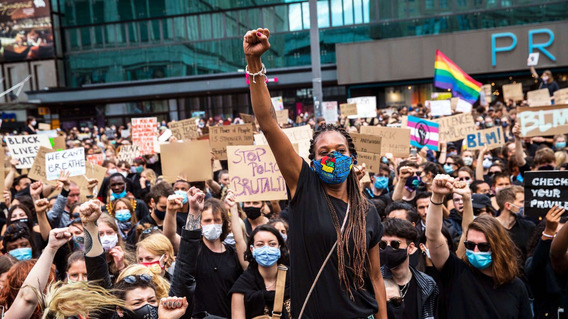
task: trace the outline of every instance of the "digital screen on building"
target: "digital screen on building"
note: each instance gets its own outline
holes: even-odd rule
[[[50,58],[54,56],[54,52],[52,26],[50,12],[50,0],[0,0],[0,61],[9,62],[30,60]]]

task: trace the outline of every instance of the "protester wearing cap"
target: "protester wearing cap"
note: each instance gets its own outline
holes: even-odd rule
[[[494,209],[493,208],[490,197],[484,194],[479,194],[477,193],[472,195],[473,209],[474,216],[479,216],[483,214],[487,214],[492,216],[495,217],[496,213]]]

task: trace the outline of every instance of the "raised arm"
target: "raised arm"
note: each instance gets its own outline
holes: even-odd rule
[[[551,245],[550,256],[551,261],[554,269],[557,273],[561,274],[565,273],[568,269],[568,256],[567,252],[568,248],[568,227],[562,227],[558,232],[553,240]]]
[[[100,203],[98,200],[92,200],[82,204],[79,209],[84,231],[85,243],[84,249],[85,253],[85,259],[87,271],[87,276],[89,281],[97,281],[103,288],[110,289],[112,286],[106,256],[100,240],[97,223],[98,219],[102,213]]]
[[[49,237],[49,234],[52,228],[47,218],[47,214],[46,213],[48,208],[49,202],[46,198],[40,199],[34,201],[34,205],[36,212],[41,236],[44,241],[47,241]]]
[[[522,143],[522,139],[520,135],[520,125],[518,121],[514,126],[512,132],[515,138],[515,157],[517,161],[519,167],[526,165],[526,161],[524,155]]]
[[[449,194],[453,191],[453,178],[448,175],[441,174],[436,176],[433,180],[431,202],[428,209],[426,224],[426,230],[427,242],[430,253],[431,259],[436,269],[441,270],[449,257],[449,249],[446,238],[442,234],[443,217],[442,214],[442,204],[445,196]]]
[[[6,174],[4,182],[5,188],[6,189],[10,189],[12,186],[15,175],[17,171],[16,170],[16,165],[20,164],[18,163],[20,162],[16,159],[11,159],[10,162],[11,166],[9,171],[7,175]],[[2,156],[4,156],[3,153]]]
[[[403,197],[403,192],[407,179],[413,176],[414,174],[414,168],[407,166],[403,166],[405,167],[401,167],[399,171],[398,180],[395,186],[392,197],[392,200],[395,201],[401,200]]]
[[[461,236],[456,254],[459,257],[465,256],[465,248],[464,244],[466,237],[467,230],[474,218],[473,208],[472,201],[472,196],[470,188],[466,185],[462,188],[454,187],[453,191],[463,197],[463,205],[462,229],[462,236]]]
[[[531,72],[532,77],[536,79],[538,79],[539,75],[538,77],[538,74],[535,69],[534,66],[530,66],[529,68]]]
[[[229,190],[225,199],[225,203],[230,209],[231,228],[233,233],[236,248],[239,261],[244,271],[248,268],[249,262],[244,259],[244,254],[247,248],[247,244],[242,231],[241,230],[241,221],[239,215],[236,201],[233,192]]]
[[[483,163],[484,159],[484,155],[488,152],[487,147],[484,147],[479,153],[477,160],[476,170],[476,174],[475,179],[478,180],[482,181],[485,179],[483,178],[484,172]]]
[[[447,143],[443,141],[440,141],[440,154],[438,159],[438,163],[443,165],[444,164],[445,164],[447,157]]]
[[[178,212],[182,209],[183,205],[183,198],[178,195],[170,195],[167,200],[167,206],[166,213],[163,226],[163,234],[169,239],[172,244],[175,253],[177,254],[179,248],[180,242],[180,236],[176,233],[177,227],[177,220],[176,216]]]
[[[302,158],[295,151],[290,141],[280,128],[277,122],[275,113],[269,92],[265,82],[265,75],[249,76],[250,84],[251,101],[254,113],[258,122],[275,157],[279,168],[285,180],[290,191],[290,197],[294,197],[302,166]],[[257,73],[264,69],[260,58],[263,53],[270,49],[269,37],[270,33],[268,29],[260,29],[248,31],[243,40],[243,47],[247,62],[247,68],[250,73]]]

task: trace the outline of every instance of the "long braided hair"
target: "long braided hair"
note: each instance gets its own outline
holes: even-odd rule
[[[368,207],[368,202],[362,195],[358,179],[355,172],[352,169],[347,178],[347,190],[350,212],[345,230],[341,234],[341,227],[338,217],[329,200],[329,196],[324,192],[330,208],[338,240],[337,248],[338,264],[338,273],[340,281],[346,288],[351,298],[353,298],[352,288],[361,289],[364,287],[364,276],[367,266],[366,227],[366,214]],[[338,132],[346,139],[350,155],[356,157],[357,154],[351,136],[341,127],[330,124],[320,127],[314,134],[310,144],[309,160],[315,159],[315,146],[318,139],[324,132]],[[348,271],[352,271],[354,275],[353,285],[349,282]],[[352,242],[353,247],[348,246]]]

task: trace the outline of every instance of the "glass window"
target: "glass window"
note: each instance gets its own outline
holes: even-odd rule
[[[275,32],[282,32],[287,31],[289,30],[288,23],[288,7],[284,5],[280,5],[282,6],[276,6],[275,9],[274,22],[275,26],[274,28]]]
[[[138,24],[135,22],[130,22],[125,25],[128,30],[128,40],[131,45],[133,45],[131,44],[137,45],[138,42],[140,42],[140,38],[138,28]]]
[[[81,49],[80,48],[79,37],[78,35],[79,29],[75,28],[76,29],[70,29],[66,30],[67,32],[66,31],[68,42],[68,46],[72,51]]]
[[[109,24],[111,25],[102,26],[103,30],[104,30],[105,42],[105,47],[114,47],[116,42],[116,31],[115,29],[117,25],[113,24]]]
[[[318,25],[319,28],[326,28],[330,27],[330,21],[329,2],[327,1],[318,1],[317,4]]]
[[[269,29],[270,30],[274,30],[275,19],[274,18],[274,7],[266,7],[261,9],[262,11],[262,19],[263,23],[262,23],[264,27]]]
[[[162,37],[161,30],[162,32],[161,27],[162,20],[160,19],[156,19],[158,20],[150,20],[149,24],[150,28],[150,34],[151,42],[156,43],[162,42],[161,41],[161,35]]]
[[[302,30],[302,9],[301,4],[290,4],[289,7],[289,15],[290,31],[297,31]]]
[[[237,18],[237,14],[233,11],[229,11],[231,12],[226,12],[225,17],[226,32],[226,36],[228,37],[243,36],[238,33],[239,30]]]
[[[212,39],[212,35],[211,14],[202,14],[204,15],[199,15],[200,37],[202,39]]]
[[[148,21],[138,21],[140,22],[135,22],[138,26],[138,31],[140,35],[140,37],[139,41],[142,42],[147,42],[150,40],[149,33],[149,26],[150,22]]]
[[[93,46],[93,48],[102,48],[103,46],[103,26],[95,26],[97,27],[92,27],[91,31],[95,32],[94,33]]]
[[[213,38],[223,38],[225,37],[224,30],[225,30],[223,13],[215,13],[213,14],[212,15],[212,23],[213,29],[212,27]]]
[[[87,49],[90,48],[92,42],[91,41],[91,31],[89,27],[79,28],[80,32],[81,40],[81,45],[83,49]]]
[[[353,0],[343,0],[343,10],[344,24],[346,25],[350,25],[354,23],[353,8]]]
[[[186,25],[186,21],[185,17],[177,17],[172,19],[173,21],[173,28],[175,35],[176,40],[182,40],[180,41],[188,40],[187,33]]]
[[[331,0],[331,18],[332,26],[342,26],[343,24],[343,16],[342,1],[344,0]]]
[[[192,41],[197,40],[199,40],[199,23],[198,18],[200,18],[196,15],[192,15],[194,16],[190,16],[186,17],[187,27],[188,40]]]
[[[308,2],[304,2],[303,4],[302,2],[302,8],[303,24],[303,28],[305,29],[309,29],[310,27],[309,5],[309,3]]]

